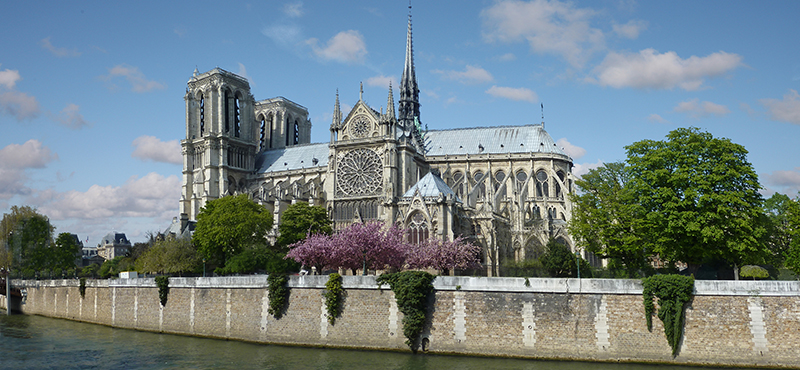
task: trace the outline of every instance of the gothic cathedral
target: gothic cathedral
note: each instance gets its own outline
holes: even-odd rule
[[[328,143],[311,143],[309,114],[306,108],[283,97],[255,101],[246,79],[218,68],[201,74],[196,70],[188,83],[186,95],[186,138],[181,142],[184,161],[180,210],[182,217],[194,220],[206,202],[223,196],[244,193],[273,212],[276,226],[285,207],[299,201],[326,207],[336,229],[356,222],[376,220],[386,223],[399,223],[407,229],[411,242],[433,237],[451,239],[460,235],[482,246],[485,271],[488,276],[500,276],[503,263],[539,257],[550,238],[572,247],[573,243],[565,227],[571,216],[571,205],[568,196],[573,190],[572,160],[553,140],[541,124],[468,128],[426,131],[422,129],[418,88],[414,67],[411,19],[409,14],[404,68],[400,82],[397,112],[390,85],[385,112],[372,109],[361,98],[349,112],[341,112],[337,91]]]

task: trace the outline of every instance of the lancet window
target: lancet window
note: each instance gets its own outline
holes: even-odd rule
[[[424,215],[420,212],[415,212],[411,217],[408,226],[408,241],[413,244],[419,244],[425,241],[429,236],[429,227]]]

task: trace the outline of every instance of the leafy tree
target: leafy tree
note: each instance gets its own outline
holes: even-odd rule
[[[791,226],[789,223],[790,212],[793,202],[787,195],[776,193],[769,198],[765,200],[763,205],[764,217],[763,221],[767,231],[763,241],[771,252],[767,262],[778,266],[782,264],[791,242],[791,235],[790,237]]]
[[[542,264],[549,272],[552,277],[577,277],[577,263],[580,263],[581,269],[581,277],[588,278],[592,276],[590,265],[583,258],[577,257],[571,252],[569,247],[556,241],[555,239],[550,239],[547,245],[547,252],[541,258]]]
[[[366,223],[355,223],[340,231],[335,239],[334,247],[337,260],[340,267],[356,270],[360,268],[367,268],[362,272],[366,274],[366,269],[379,270],[389,268],[400,269],[404,265],[407,246],[404,240],[404,230],[395,224],[384,231],[382,222],[368,222]]]
[[[118,256],[113,259],[105,261],[101,266],[98,272],[101,278],[107,278],[118,275],[119,273],[128,270],[122,267],[125,258],[124,256]]]
[[[266,235],[271,230],[273,222],[272,214],[265,208],[251,201],[246,194],[235,196],[229,196],[210,201],[201,210],[197,217],[197,223],[192,241],[201,256],[224,267],[228,259],[242,252],[248,247],[259,245],[267,245]]]
[[[456,269],[472,269],[481,267],[479,257],[482,248],[459,237],[451,241],[447,241],[434,237],[429,238],[419,245],[410,245],[407,250],[406,262],[410,268],[420,268],[418,269],[431,268],[445,272]]]
[[[201,258],[189,239],[169,239],[158,241],[136,260],[136,270],[143,273],[166,274],[179,274],[193,272],[197,271],[201,265]]]
[[[787,203],[786,211],[787,221],[787,232],[789,239],[789,247],[786,254],[785,266],[797,275],[800,275],[800,196],[798,198]]]
[[[11,206],[11,212],[4,215],[0,225],[0,248],[8,248],[1,256],[5,260],[0,262],[5,266],[13,266],[23,270],[27,269],[40,270],[48,268],[51,249],[52,235],[55,229],[50,223],[48,218],[29,206]]]
[[[695,128],[679,128],[669,133],[664,141],[642,140],[626,147],[631,179],[630,188],[637,203],[644,207],[645,217],[636,227],[645,248],[659,254],[661,258],[671,261],[684,261],[694,268],[705,261],[720,259],[733,263],[738,277],[738,266],[762,262],[768,252],[760,239],[766,231],[760,221],[762,198],[758,191],[761,187],[755,172],[746,158],[747,152],[743,146],[733,143],[728,139],[714,138],[711,134]]]
[[[648,267],[650,253],[643,248],[643,240],[640,234],[645,211],[634,199],[634,195],[627,186],[632,174],[624,163],[616,162],[594,169],[574,182],[580,191],[570,195],[573,205],[573,215],[568,227],[578,246],[601,257],[611,259],[613,265],[620,265],[628,277],[638,276],[640,271]]]
[[[311,206],[305,202],[298,202],[289,206],[280,216],[280,223],[278,227],[279,234],[276,244],[279,248],[284,248],[292,244],[305,239],[307,235],[314,234],[326,234],[328,235],[332,233],[332,225],[325,208],[321,206]]]
[[[292,259],[305,266],[314,267],[319,272],[329,268],[335,268],[339,267],[339,263],[336,246],[336,236],[332,236],[324,234],[311,234],[303,240],[290,245],[289,247],[290,251],[286,254],[286,258]]]
[[[76,267],[76,260],[81,254],[81,246],[76,236],[70,233],[60,233],[55,242],[55,248],[52,249],[50,268],[73,269]]]
[[[80,273],[80,276],[85,277],[95,277],[99,275],[99,271],[101,267],[101,265],[96,263],[92,263],[92,264],[83,268]]]

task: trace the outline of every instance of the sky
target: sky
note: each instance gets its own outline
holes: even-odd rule
[[[70,232],[94,246],[110,231],[123,232],[134,242],[144,241],[148,232],[164,231],[178,214],[182,165],[180,142],[184,137],[186,84],[196,67],[202,73],[218,67],[247,78],[256,101],[281,96],[307,107],[312,123],[312,142],[327,142],[337,90],[345,113],[359,100],[359,84],[364,83],[364,100],[376,109],[385,109],[390,81],[398,98],[397,84],[403,69],[409,8],[407,1],[127,1],[5,1],[0,9],[0,212],[8,214],[11,206],[29,205],[48,216],[58,232]],[[799,1],[668,1],[603,0],[595,1],[440,1],[414,2],[412,12],[415,64],[421,103],[420,121],[430,129],[529,124],[544,122],[547,132],[573,157],[575,174],[626,158],[625,146],[644,139],[660,140],[677,127],[695,127],[744,146],[767,197],[776,192],[796,196],[800,190],[800,49],[797,39]]]

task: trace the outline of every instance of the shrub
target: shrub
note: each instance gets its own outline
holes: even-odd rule
[[[685,305],[691,299],[694,288],[694,278],[680,275],[655,275],[642,280],[644,305],[648,330],[652,331],[652,318],[655,308],[653,301],[654,296],[658,298],[659,307],[657,315],[664,325],[665,334],[672,349],[673,357],[677,355],[683,331]]]
[[[290,291],[288,287],[288,278],[286,274],[273,272],[268,275],[268,294],[269,304],[268,313],[272,315],[277,319],[280,319],[283,315],[288,302]]]
[[[428,301],[428,296],[433,290],[432,282],[436,277],[424,271],[405,271],[403,272],[382,274],[376,280],[380,287],[383,283],[388,283],[395,295],[399,310],[404,314],[403,323],[403,334],[407,338],[406,343],[413,352],[416,352],[419,345],[419,338],[423,330],[426,321]]]
[[[336,273],[329,274],[328,282],[326,284],[326,290],[324,294],[326,301],[326,306],[328,317],[328,322],[332,325],[335,323],[335,319],[339,317],[342,309],[344,291],[342,287],[342,278],[340,274]]]
[[[161,306],[165,306],[167,302],[169,291],[169,280],[168,276],[157,276],[155,279],[156,284],[159,289],[159,295]]]

